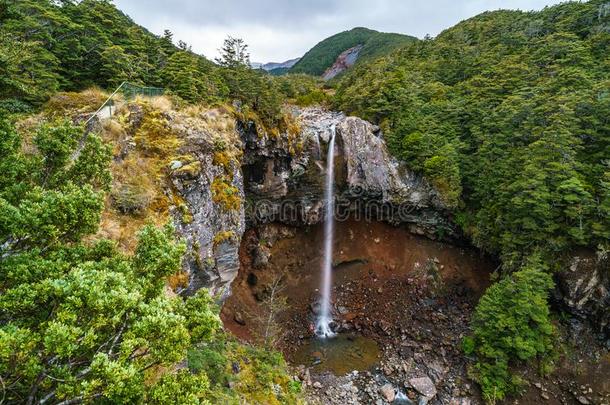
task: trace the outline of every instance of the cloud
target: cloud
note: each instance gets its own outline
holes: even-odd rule
[[[559,0],[379,0],[311,0],[305,1],[285,0],[115,0],[115,4],[140,24],[158,35],[167,29],[173,30],[175,39],[180,39],[192,45],[194,50],[211,58],[217,56],[217,51],[226,35],[242,37],[249,43],[253,62],[283,61],[301,55],[321,40],[338,32],[360,26],[387,32],[397,32],[422,37],[426,34],[435,35],[462,20],[484,11],[502,8],[527,10],[540,9],[547,5],[556,4]]]

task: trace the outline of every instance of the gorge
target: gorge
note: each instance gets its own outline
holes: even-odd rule
[[[468,365],[461,348],[476,303],[489,284],[498,260],[473,249],[452,223],[445,204],[435,188],[389,155],[378,127],[360,119],[317,108],[294,109],[300,132],[273,137],[248,122],[236,122],[244,153],[241,167],[234,167],[232,183],[246,202],[239,210],[227,213],[223,206],[200,204],[201,183],[212,181],[216,169],[205,153],[198,158],[201,166],[196,172],[173,171],[172,183],[187,204],[194,219],[180,228],[183,236],[204,255],[186,262],[191,281],[185,291],[205,285],[223,297],[222,319],[226,327],[242,340],[272,342],[300,371],[303,383],[323,387],[312,395],[322,395],[324,403],[342,403],[344,394],[364,403],[373,398],[384,398],[378,389],[390,383],[396,395],[406,401],[427,398],[407,381],[429,377],[435,390],[434,401],[466,401],[479,395],[468,381]],[[602,393],[607,364],[598,369],[590,369],[582,380]],[[547,388],[558,398],[570,397],[567,381],[577,379],[572,375]],[[337,220],[334,239],[329,237],[329,196],[334,196]],[[319,322],[334,319],[338,336],[325,343],[315,337],[334,334]],[[330,273],[336,280],[332,290],[323,291]],[[232,232],[233,236],[218,242],[215,235]],[[231,218],[210,226],[209,218]],[[176,221],[180,224],[184,214],[177,212]]]
[[[401,1],[371,14],[370,3],[341,8],[282,2],[209,5],[205,1],[185,0],[206,15],[172,2],[167,18],[185,12],[194,29],[179,40],[169,28],[153,34],[114,5],[122,0],[0,0],[0,404],[20,404],[275,405],[286,404],[463,405],[484,404],[609,405],[610,401],[610,7],[608,0],[567,1],[535,11],[494,10],[478,1],[481,13],[423,38],[346,25],[355,11],[404,26],[403,16],[422,9]],[[227,36],[213,61],[196,52],[197,42],[209,27],[234,28],[239,21],[255,31],[250,39]],[[261,59],[261,39],[269,49],[274,41],[283,42],[274,61],[301,54],[303,58],[259,66],[249,58]],[[135,15],[162,16],[161,2],[129,1]],[[323,40],[311,34],[310,7],[327,33],[344,30]],[[281,21],[297,20],[274,38]],[[435,19],[448,10],[430,3]]]

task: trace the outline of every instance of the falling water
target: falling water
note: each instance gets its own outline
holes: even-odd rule
[[[317,154],[318,159],[322,158],[321,157],[321,150],[320,137],[318,133],[315,138]]]
[[[322,270],[322,298],[320,311],[316,326],[316,335],[320,337],[331,337],[335,335],[330,326],[332,320],[330,307],[331,303],[332,265],[334,225],[334,148],[336,132],[336,128],[334,124],[331,128],[331,134],[329,142],[327,158],[327,166],[325,194],[326,210],[326,218],[324,232],[324,252]]]

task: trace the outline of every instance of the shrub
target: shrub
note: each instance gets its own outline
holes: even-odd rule
[[[202,372],[206,373],[212,386],[224,385],[229,379],[231,375],[227,372],[228,366],[228,360],[224,353],[224,347],[220,344],[215,342],[204,347],[189,350],[187,357],[188,366],[190,370],[197,373]]]
[[[511,363],[533,359],[548,360],[553,352],[555,329],[549,318],[548,296],[554,282],[537,254],[519,271],[507,277],[490,287],[479,302],[473,320],[474,333],[472,337],[464,340],[463,346],[467,353],[475,353],[478,360],[471,372],[472,376],[481,386],[484,399],[489,402],[503,399],[507,394],[517,393],[520,385],[520,378],[512,374],[509,369]]]
[[[3,111],[14,114],[23,113],[28,113],[32,111],[32,106],[24,101],[17,99],[8,99],[0,101],[0,111]]]
[[[139,214],[143,212],[148,208],[152,201],[153,197],[150,190],[137,183],[128,184],[130,183],[121,185],[115,190],[112,193],[112,202],[114,207],[123,214]]]

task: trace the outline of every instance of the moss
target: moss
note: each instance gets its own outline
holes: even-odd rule
[[[220,166],[226,171],[224,172],[229,173],[232,169],[232,161],[231,157],[227,151],[218,151],[214,153],[213,160],[213,164],[217,166]]]
[[[217,177],[213,182],[211,187],[212,193],[212,200],[216,203],[221,205],[226,211],[237,211],[241,206],[241,200],[239,194],[239,190],[222,177]]]
[[[214,246],[218,245],[226,241],[235,239],[237,237],[236,236],[235,232],[231,231],[221,231],[215,235],[213,240]]]
[[[188,206],[188,205],[183,202],[178,202],[177,207],[182,215],[182,222],[186,224],[192,223],[193,219],[194,219],[192,214]]]
[[[185,174],[191,177],[195,177],[201,173],[201,162],[197,161],[194,161],[194,162],[184,165],[175,171],[175,173],[179,175],[181,174]]]
[[[44,113],[50,116],[72,117],[88,113],[92,113],[98,110],[108,97],[108,94],[97,88],[93,88],[80,92],[60,92],[55,95],[44,105],[43,109]]]
[[[168,284],[172,291],[176,291],[179,289],[188,287],[189,281],[189,274],[186,272],[182,271],[168,277]]]
[[[153,110],[148,104],[144,103],[145,116],[142,124],[134,136],[137,146],[145,153],[163,159],[173,155],[180,146],[182,142],[172,130],[164,113],[159,110]]]

